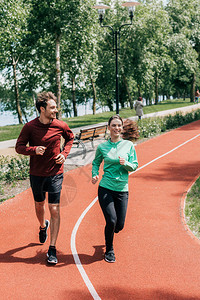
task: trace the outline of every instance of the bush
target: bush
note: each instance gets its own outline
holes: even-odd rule
[[[147,138],[157,134],[161,133],[161,127],[157,119],[145,119],[141,121],[138,124],[140,135],[140,137]]]
[[[187,222],[188,225],[191,231],[199,238],[200,238],[200,204],[199,200],[200,186],[200,176],[192,187],[188,194],[187,195],[185,206],[185,214]]]
[[[199,120],[200,118],[200,110],[198,110],[194,112],[194,118],[195,120]]]
[[[12,183],[18,180],[23,180],[29,177],[29,158],[25,156],[13,157],[9,158],[11,157],[5,156],[7,157],[1,156],[0,157],[0,181],[4,181],[3,180],[7,183]]]
[[[196,110],[195,112],[191,112],[184,115],[180,113],[176,113],[175,115],[169,115],[165,117],[161,118],[160,117],[153,119],[147,119],[139,120],[138,122],[138,126],[140,134],[140,138],[147,138],[165,131],[168,130],[173,129],[200,119],[200,110]]]

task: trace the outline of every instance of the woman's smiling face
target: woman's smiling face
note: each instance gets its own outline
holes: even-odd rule
[[[121,135],[123,127],[121,120],[120,120],[116,118],[114,118],[111,122],[109,126],[108,127],[108,128],[110,132],[111,140],[113,139],[115,140],[121,138]]]

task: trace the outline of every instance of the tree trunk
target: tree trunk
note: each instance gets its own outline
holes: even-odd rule
[[[157,106],[158,102],[158,76],[156,72],[155,77],[155,103]]]
[[[36,103],[35,94],[33,93],[32,95],[33,99],[34,106],[35,106],[36,115],[38,118],[39,114],[39,113],[36,107]]]
[[[195,95],[195,91],[196,79],[196,74],[194,73],[192,77],[191,85],[190,96],[190,102],[194,102]]]
[[[141,91],[140,86],[141,85],[137,84],[138,92],[139,97],[141,97]]]
[[[105,93],[107,97],[107,106],[108,106],[110,111],[111,111],[115,110],[113,108],[113,103],[112,99],[109,98],[109,94],[106,90]]]
[[[28,122],[28,118],[26,113],[24,109],[22,107],[21,109],[23,114],[26,121],[27,124]]]
[[[60,35],[56,35],[56,78],[57,94],[57,101],[58,115],[58,119],[62,119],[61,102],[61,83],[60,79],[61,75],[60,66]]]
[[[16,66],[17,62],[16,64],[15,59],[13,56],[12,61],[13,71],[14,81],[15,95],[16,109],[18,116],[19,124],[23,124],[22,113],[20,105],[19,96],[18,86],[17,79],[16,70]]]
[[[85,116],[87,113],[87,100],[86,95],[84,95],[84,99],[85,111]]]
[[[122,110],[125,106],[124,98],[120,96],[119,97],[119,102],[121,105]]]
[[[72,99],[73,107],[74,117],[78,116],[77,115],[77,109],[76,102],[75,87],[75,79],[73,76],[72,81]]]
[[[93,115],[97,114],[96,113],[96,90],[94,80],[93,80],[91,72],[90,73],[90,77],[92,85],[93,93],[93,103],[92,105]]]
[[[130,108],[133,109],[133,101],[130,93],[128,84],[127,79],[123,71],[123,78],[126,89],[127,92],[130,105]]]

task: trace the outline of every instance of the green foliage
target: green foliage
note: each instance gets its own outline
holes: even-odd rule
[[[159,134],[168,130],[174,129],[200,119],[200,110],[196,110],[198,111],[188,113],[184,115],[180,113],[176,113],[175,115],[169,115],[162,118],[159,117],[154,119],[146,119],[140,120],[138,121],[138,125],[140,133],[140,138],[148,138],[155,135]]]
[[[26,35],[27,31],[27,23],[26,23],[28,11],[28,6],[21,0],[12,1],[6,0],[0,0],[0,20],[1,24],[0,31],[0,66],[7,67],[12,64],[13,59],[17,60],[19,56],[23,50],[22,39]]]
[[[12,185],[15,181],[27,179],[29,175],[29,161],[28,157],[24,156],[14,157],[8,157],[0,156],[0,182],[4,181],[7,183],[12,183]]]
[[[157,134],[160,134],[161,132],[161,128],[160,123],[158,119],[153,119],[155,120],[148,119],[148,121],[145,119],[141,121],[138,121],[138,125],[139,129],[140,138],[148,138]]]
[[[182,126],[184,123],[184,117],[181,115],[183,114],[177,113],[173,116],[171,115],[165,118],[165,125],[167,130],[170,129],[177,128],[175,127]]]
[[[24,116],[34,107],[33,102],[37,90],[50,90],[57,94],[58,89],[61,85],[61,106],[67,112],[75,111],[76,105],[86,102],[93,97],[99,106],[108,107],[112,112],[115,101],[115,53],[113,53],[113,35],[108,26],[112,26],[114,31],[119,29],[121,25],[129,23],[127,9],[121,6],[122,0],[113,1],[105,0],[106,6],[111,4],[111,9],[107,9],[103,23],[108,28],[100,28],[97,13],[92,7],[95,1],[91,0],[80,1],[50,0],[18,0],[14,1],[2,0],[0,4],[0,72],[4,72],[3,78],[7,80],[1,86],[0,100],[3,104],[3,109],[17,110],[14,102],[13,73],[12,66],[18,67],[15,79],[19,89],[19,100]],[[137,6],[134,14],[132,26],[125,26],[121,28],[118,60],[119,64],[119,86],[120,102],[127,107],[141,94],[151,105],[152,100],[158,100],[158,95],[180,97],[190,96],[191,100],[195,89],[200,85],[200,73],[199,69],[200,55],[200,37],[199,33],[200,19],[200,0],[168,0],[167,5],[163,6],[162,1],[141,1],[141,5]],[[59,54],[56,61],[55,53]],[[60,67],[56,62],[60,61]]]
[[[188,225],[192,232],[199,238],[200,238],[200,203],[199,199],[200,191],[200,176],[192,187],[188,194],[186,199],[185,210],[185,214],[187,222]]]

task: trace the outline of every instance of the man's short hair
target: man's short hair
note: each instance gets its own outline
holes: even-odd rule
[[[57,99],[55,95],[51,92],[43,92],[39,94],[38,94],[36,102],[36,107],[40,114],[41,110],[40,112],[40,107],[44,107],[46,110],[47,102],[52,99],[56,102],[57,102]]]

